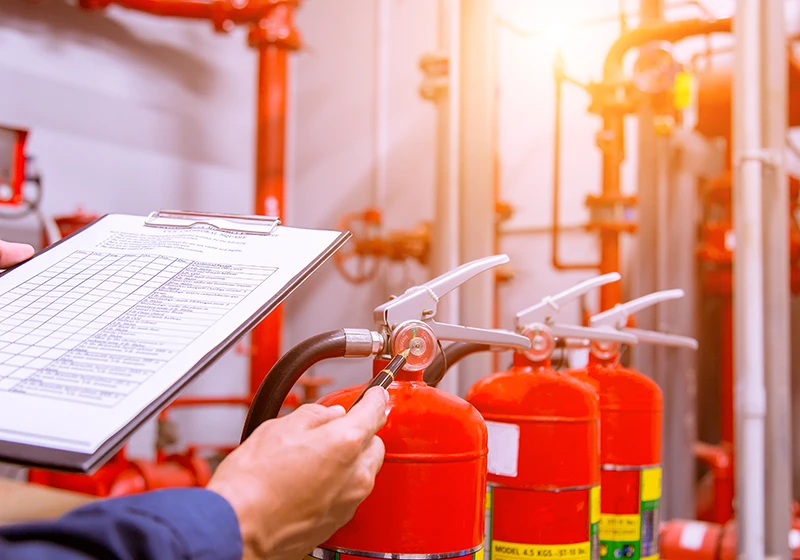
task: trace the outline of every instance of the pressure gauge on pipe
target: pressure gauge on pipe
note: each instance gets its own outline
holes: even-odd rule
[[[634,63],[632,79],[631,80],[635,88],[645,94],[657,94],[669,91],[673,86],[679,67],[673,55],[671,42],[655,42],[646,44],[640,49],[638,57]]]

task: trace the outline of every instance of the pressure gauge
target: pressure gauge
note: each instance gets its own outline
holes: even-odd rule
[[[551,329],[544,324],[538,323],[534,323],[525,329],[521,334],[527,337],[531,342],[531,348],[524,353],[527,358],[533,362],[541,362],[546,360],[551,357],[555,349],[556,345],[555,337]]]
[[[393,355],[399,354],[407,349],[411,349],[406,364],[403,369],[410,371],[421,371],[428,367],[434,360],[438,347],[438,341],[430,326],[421,321],[412,320],[401,323],[393,331],[391,337],[391,346]]]
[[[602,361],[607,361],[618,355],[621,344],[618,342],[596,340],[591,342],[590,347],[590,352],[598,359]]]
[[[665,42],[655,42],[644,45],[639,51],[639,55],[634,64],[632,82],[635,88],[646,94],[657,94],[666,92],[672,89],[679,68],[674,58],[671,43]]]

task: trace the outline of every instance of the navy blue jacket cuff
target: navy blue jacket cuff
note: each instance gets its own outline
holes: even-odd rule
[[[160,490],[119,498],[103,500],[76,509],[56,521],[27,524],[0,528],[0,557],[10,560],[35,557],[43,560],[69,558],[112,558],[122,560],[136,559],[191,560],[241,560],[243,550],[242,539],[237,518],[230,504],[220,494],[201,488],[181,488]]]

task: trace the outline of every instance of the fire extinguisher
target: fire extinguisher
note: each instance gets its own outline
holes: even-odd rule
[[[620,365],[620,344],[611,342],[593,342],[590,346],[589,364],[586,369],[571,371],[572,375],[596,384],[600,402],[601,509],[600,528],[600,560],[611,559],[658,560],[662,470],[661,465],[663,394],[658,385],[644,374]],[[694,338],[627,327],[628,318],[635,313],[660,302],[683,297],[683,290],[667,290],[644,296],[600,313],[589,319],[592,327],[611,327],[634,335],[639,342],[697,350],[698,344]]]
[[[487,450],[487,428],[479,413],[467,401],[422,383],[422,371],[429,366],[438,352],[440,340],[464,341],[488,345],[498,349],[513,348],[522,350],[530,348],[530,339],[509,331],[489,330],[434,322],[437,304],[440,298],[476,275],[508,261],[504,254],[467,263],[420,286],[416,286],[374,309],[375,331],[346,329],[321,334],[299,344],[282,357],[269,373],[257,392],[245,423],[242,442],[263,422],[276,417],[284,399],[300,376],[315,363],[327,358],[375,356],[374,371],[382,370],[388,359],[410,349],[406,364],[389,387],[389,416],[379,435],[385,444],[385,458],[372,492],[357,510],[352,520],[309,555],[315,559],[388,558],[404,560],[432,558],[481,558],[483,554],[483,529]],[[361,385],[340,390],[324,396],[318,403],[349,407],[366,387]]]
[[[516,332],[531,340],[531,350],[515,352],[511,369],[491,374],[469,388],[466,398],[486,420],[489,436],[488,474],[485,540],[486,555],[496,560],[526,560],[530,558],[557,558],[573,560],[596,560],[599,555],[598,525],[600,520],[599,415],[598,396],[591,386],[551,367],[551,358],[557,342],[585,345],[588,340],[635,343],[635,336],[606,328],[589,328],[556,323],[557,316],[565,304],[602,285],[619,280],[619,274],[612,273],[583,282],[518,313],[516,317]],[[469,353],[487,349],[461,343],[449,346],[426,375],[431,383],[438,383],[447,368]]]

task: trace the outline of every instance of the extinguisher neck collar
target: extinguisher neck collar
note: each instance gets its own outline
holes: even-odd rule
[[[602,367],[611,367],[615,365],[618,361],[619,357],[618,353],[608,354],[604,354],[603,356],[599,356],[595,351],[589,351],[589,364],[593,366]]]
[[[548,356],[540,360],[533,360],[524,353],[520,352],[514,352],[513,364],[514,368],[528,368],[535,372],[540,370],[549,368],[551,364],[550,356]]]
[[[424,383],[423,378],[423,370],[415,371],[408,371],[404,369],[395,374],[395,382],[415,382]]]

